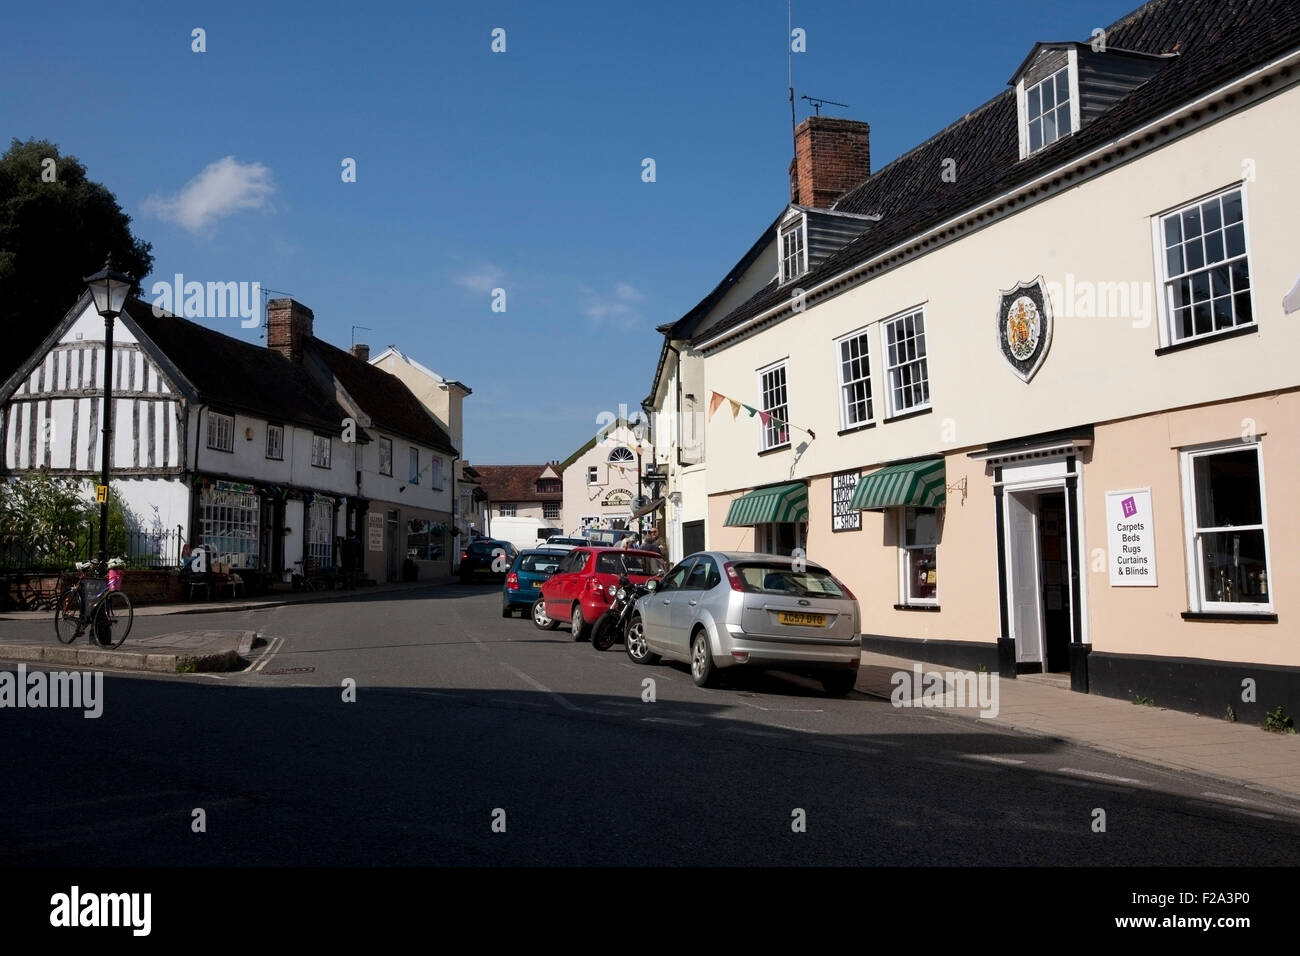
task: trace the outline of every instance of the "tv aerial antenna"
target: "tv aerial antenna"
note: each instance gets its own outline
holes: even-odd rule
[[[357,325],[353,325],[351,328],[351,344],[354,348],[356,344],[355,333],[358,329],[368,331],[372,331],[372,327],[366,327]]]
[[[826,99],[804,95],[800,98],[807,101],[813,106],[816,115],[820,115],[820,108],[824,105],[829,105],[841,107],[847,109],[849,105]]]

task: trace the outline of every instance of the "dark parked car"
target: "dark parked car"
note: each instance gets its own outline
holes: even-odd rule
[[[539,588],[556,571],[561,561],[568,555],[568,550],[540,548],[522,550],[514,560],[503,584],[502,617],[511,617],[515,611],[526,612],[533,606],[539,596]]]
[[[479,538],[462,549],[459,572],[461,583],[483,580],[504,580],[512,563],[518,554],[518,549],[508,541],[485,538]]]

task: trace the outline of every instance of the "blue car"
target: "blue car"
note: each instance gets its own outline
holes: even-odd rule
[[[540,586],[554,574],[560,563],[570,553],[564,549],[540,548],[521,551],[515,558],[507,574],[503,588],[502,617],[511,617],[516,610],[528,613],[540,595]],[[544,610],[535,613],[545,614]],[[538,626],[545,626],[545,621]]]

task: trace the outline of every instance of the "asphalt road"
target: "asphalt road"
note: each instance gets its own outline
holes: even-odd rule
[[[1248,805],[1227,786],[938,711],[899,708],[861,693],[829,700],[811,680],[775,675],[736,675],[719,689],[696,689],[684,665],[635,666],[618,646],[601,654],[566,631],[542,632],[525,619],[502,620],[497,588],[447,586],[392,596],[224,614],[137,618],[133,635],[206,628],[252,628],[262,635],[249,671],[231,675],[105,676],[103,717],[91,721],[70,710],[0,709],[7,777],[0,826],[0,863],[11,866],[280,864],[1091,865],[1297,865],[1300,861],[1300,806],[1254,797]],[[1,626],[44,636],[49,625],[5,622]],[[646,678],[654,680],[654,702],[644,701]],[[194,832],[199,808],[206,832]]]

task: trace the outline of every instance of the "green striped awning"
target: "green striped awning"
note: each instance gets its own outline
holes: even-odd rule
[[[750,526],[763,523],[786,522],[806,522],[808,518],[808,488],[803,482],[760,488],[732,501],[724,526]]]
[[[946,500],[944,459],[934,459],[925,461],[887,467],[860,479],[849,506],[853,510],[882,510],[887,508],[905,506],[935,508],[943,506]]]

